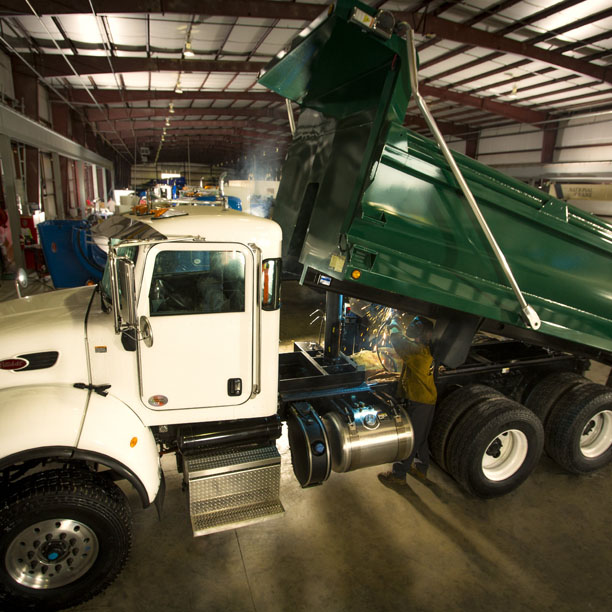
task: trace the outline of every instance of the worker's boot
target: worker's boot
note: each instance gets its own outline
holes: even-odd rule
[[[427,466],[423,463],[419,461],[416,461],[411,464],[409,468],[408,473],[415,478],[423,482],[427,481]]]
[[[381,483],[388,485],[400,485],[398,486],[406,485],[406,474],[404,466],[400,464],[393,464],[393,470],[385,472],[378,474],[378,478]]]

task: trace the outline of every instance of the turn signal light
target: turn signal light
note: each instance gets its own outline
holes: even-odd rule
[[[351,273],[351,278],[355,280],[358,280],[361,276],[361,274],[360,270],[354,269]]]

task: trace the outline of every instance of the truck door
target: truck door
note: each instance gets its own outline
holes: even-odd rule
[[[236,243],[164,243],[152,247],[147,255],[141,292],[138,299],[138,313],[141,332],[145,338],[138,343],[142,403],[153,409],[164,410],[238,405],[247,401],[252,392],[253,374],[255,295],[255,259],[251,250],[244,245]]]

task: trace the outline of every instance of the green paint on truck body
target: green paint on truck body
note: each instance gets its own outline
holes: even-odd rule
[[[363,285],[523,328],[519,305],[476,220],[437,145],[402,126],[410,95],[406,42],[394,34],[388,41],[350,21],[354,5],[373,16],[372,8],[349,0],[339,0],[330,14],[299,36],[285,55],[274,60],[259,80],[264,86],[300,104],[302,113],[285,164],[273,215],[283,228],[284,256],[289,266],[311,268],[339,280]],[[539,333],[612,353],[612,225],[465,156],[453,154],[466,179],[529,304],[533,306],[543,322]],[[355,269],[362,273],[357,281],[350,276]]]

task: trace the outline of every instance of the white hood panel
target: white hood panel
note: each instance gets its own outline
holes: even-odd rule
[[[41,369],[22,371],[0,370],[0,388],[38,384],[70,384],[88,381],[88,372],[85,339],[85,315],[95,287],[83,287],[47,293],[0,303],[0,361],[34,353],[56,351],[60,354],[55,365]]]

